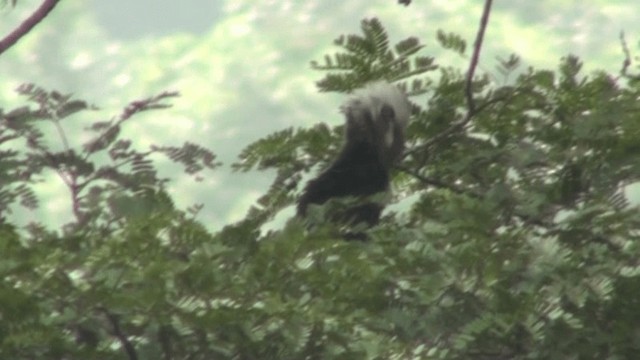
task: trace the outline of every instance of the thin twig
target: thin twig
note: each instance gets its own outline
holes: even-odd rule
[[[53,124],[57,131],[62,143],[63,147],[65,151],[69,151],[70,147],[69,142],[63,129],[59,121],[59,119],[55,118],[56,119],[52,119]]]
[[[80,209],[80,205],[79,198],[80,188],[78,185],[78,176],[75,171],[71,170],[67,173],[65,173],[60,169],[56,169],[56,170],[69,189],[72,197],[72,211],[78,223],[82,223],[84,217]],[[72,152],[66,135],[57,117],[52,120],[62,142],[63,146],[65,152]]]
[[[510,94],[493,97],[493,98],[483,103],[476,107],[476,113],[482,112],[485,109],[492,105],[511,99],[520,94],[524,92],[524,89],[517,88]],[[419,152],[424,151],[440,139],[444,138],[444,137],[449,135],[454,131],[450,131],[453,127],[446,130],[432,138],[427,141],[423,144],[405,152],[403,156],[406,158],[411,156]]]
[[[620,72],[621,76],[626,76],[628,68],[631,64],[631,57],[630,53],[625,37],[624,31],[620,31],[620,40],[623,52],[624,52],[624,59],[622,67]]]
[[[473,79],[479,60],[480,53],[484,36],[487,26],[492,3],[492,0],[486,0],[478,31],[474,45],[474,48],[469,67],[466,75],[465,86],[465,95],[467,103],[467,111],[464,117],[459,121],[455,123],[447,129],[430,139],[425,144],[427,148],[452,134],[460,129],[465,127],[476,113],[477,109],[473,97]]]
[[[478,31],[474,45],[474,49],[466,77],[465,92],[468,110],[466,118],[470,118],[474,115],[475,109],[475,104],[472,91],[472,83],[476,68],[477,68],[480,53],[484,36],[488,23],[492,2],[492,0],[486,0]]]
[[[7,50],[33,29],[36,25],[48,15],[59,2],[61,0],[45,0],[38,9],[37,9],[16,28],[0,41],[0,55]]]
[[[437,188],[446,189],[450,191],[459,195],[466,195],[480,200],[483,196],[470,190],[463,189],[455,186],[451,184],[446,183],[440,180],[426,177],[408,168],[399,166],[397,168],[401,171],[406,173],[412,176],[424,184],[433,186]]]
[[[134,115],[138,113],[154,109],[162,109],[171,107],[171,105],[159,103],[166,98],[181,96],[179,92],[173,92],[165,91],[160,94],[143,100],[137,100],[130,103],[119,116],[114,124],[110,126],[94,139],[87,144],[84,145],[85,155],[85,159],[89,157],[90,154],[94,152],[94,148],[100,145],[104,138],[112,132],[119,128],[120,125]]]
[[[70,186],[69,187],[71,193],[72,199],[72,209],[74,216],[79,224],[82,224],[86,218],[82,212],[80,208],[80,187],[78,186],[77,179],[75,173],[72,177]]]

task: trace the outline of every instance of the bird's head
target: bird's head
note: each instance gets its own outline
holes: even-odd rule
[[[346,143],[363,141],[371,143],[375,148],[382,164],[389,167],[400,158],[404,149],[404,134],[410,114],[411,108],[407,97],[401,90],[385,81],[372,82],[361,89],[356,90],[341,108],[347,119],[345,131]]]

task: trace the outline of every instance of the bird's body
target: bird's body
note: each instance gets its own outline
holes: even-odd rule
[[[310,204],[323,204],[332,198],[356,197],[361,198],[387,191],[389,187],[390,175],[390,167],[401,158],[404,147],[404,132],[409,118],[410,106],[406,96],[397,87],[385,82],[376,82],[356,91],[352,96],[341,108],[346,117],[345,132],[345,142],[341,151],[336,160],[316,177],[308,182],[299,200],[297,209],[300,216],[305,216]],[[377,202],[366,202],[354,206],[330,217],[333,220],[352,225],[365,222],[370,227],[378,222],[384,205]]]

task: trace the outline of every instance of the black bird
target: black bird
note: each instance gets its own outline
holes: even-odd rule
[[[405,94],[398,88],[386,82],[379,81],[369,84],[361,89],[356,90],[341,108],[346,118],[344,145],[336,160],[316,177],[308,182],[298,202],[297,209],[298,216],[305,217],[310,204],[320,205],[333,198],[343,198],[348,197],[365,198],[375,194],[389,191],[390,169],[402,156],[405,138],[404,134],[410,114],[410,104]],[[330,220],[349,226],[365,223],[368,227],[378,223],[384,206],[380,201],[365,201],[348,208],[329,215]]]

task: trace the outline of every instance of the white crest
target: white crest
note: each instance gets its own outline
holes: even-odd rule
[[[342,107],[344,113],[346,109],[356,106],[364,107],[369,109],[374,113],[379,113],[380,109],[386,104],[392,107],[394,111],[396,120],[403,128],[407,124],[410,114],[410,105],[406,96],[399,88],[385,81],[378,81],[367,84],[362,88],[355,90],[347,102]]]

